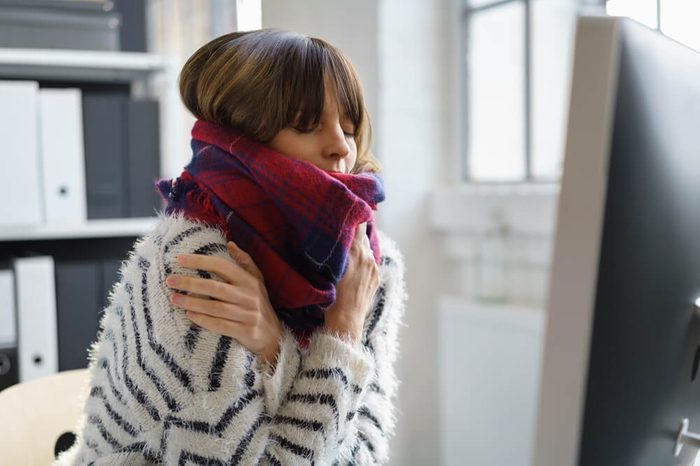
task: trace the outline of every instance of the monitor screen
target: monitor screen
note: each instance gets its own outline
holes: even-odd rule
[[[541,379],[534,466],[587,466],[624,465],[647,466],[692,464],[697,448],[686,445],[676,457],[676,441],[682,420],[687,418],[690,431],[700,432],[700,322],[693,305],[700,292],[700,54],[632,20],[609,17],[582,17],[578,19],[566,150],[559,202]]]

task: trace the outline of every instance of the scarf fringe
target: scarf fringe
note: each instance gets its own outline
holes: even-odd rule
[[[207,217],[211,217],[218,218],[219,216],[209,196],[206,195],[200,187],[197,189],[190,190],[187,194],[188,202],[192,205],[196,205],[200,206],[202,213]]]

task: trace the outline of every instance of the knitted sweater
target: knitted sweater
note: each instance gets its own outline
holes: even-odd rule
[[[299,347],[291,331],[284,325],[276,366],[267,365],[234,339],[201,328],[187,319],[183,310],[170,303],[165,277],[172,273],[220,279],[216,274],[183,268],[175,260],[180,253],[214,254],[232,262],[222,230],[184,218],[181,214],[160,215],[156,229],[138,240],[120,269],[120,279],[114,286],[100,326],[100,334],[90,350],[90,383],[74,446],[59,457],[54,465],[82,464],[109,465],[167,464],[172,465],[307,465],[386,464],[389,457],[388,443],[396,428],[394,401],[398,385],[393,366],[398,354],[398,333],[406,301],[402,257],[395,243],[380,231],[381,251],[380,284],[364,325],[362,341],[354,343],[322,329],[313,332],[307,349]]]

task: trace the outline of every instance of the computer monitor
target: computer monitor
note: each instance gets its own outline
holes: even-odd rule
[[[559,202],[541,377],[534,466],[652,466],[692,464],[697,448],[687,445],[675,456],[681,420],[688,419],[690,431],[700,432],[700,377],[697,372],[700,361],[700,318],[695,314],[694,301],[700,294],[700,54],[632,20],[612,17],[579,17],[577,25],[567,139]]]

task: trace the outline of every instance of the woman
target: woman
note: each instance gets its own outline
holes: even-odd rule
[[[397,335],[404,308],[403,259],[395,243],[375,228],[374,211],[384,197],[376,163],[369,150],[370,127],[357,74],[339,50],[320,40],[275,29],[223,35],[200,48],[186,63],[179,78],[182,101],[198,119],[192,130],[193,159],[177,180],[161,180],[157,187],[169,202],[154,232],[140,239],[125,262],[102,321],[100,337],[90,350],[90,389],[75,445],[59,457],[57,464],[317,464],[384,464],[389,460],[389,441],[395,430],[394,399],[398,385],[393,367],[398,351]]]

